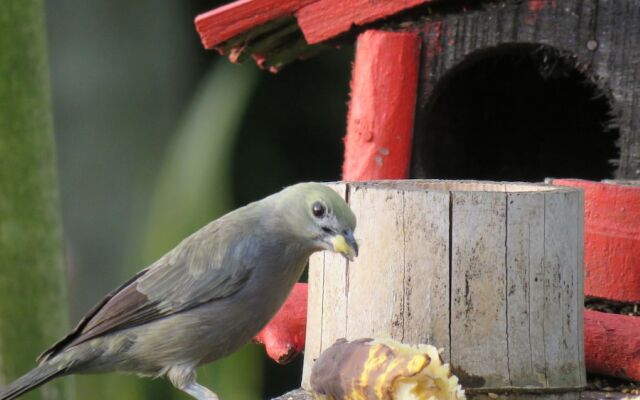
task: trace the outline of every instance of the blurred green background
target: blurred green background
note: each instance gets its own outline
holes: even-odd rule
[[[340,179],[352,48],[329,51],[305,62],[296,62],[275,75],[257,69],[254,64],[232,65],[215,52],[203,50],[193,26],[193,17],[225,2],[185,0],[177,1],[85,1],[60,0],[45,2],[55,123],[55,129],[68,278],[70,319],[74,322],[107,292],[178,243],[183,237],[224,212],[299,181]],[[198,370],[200,381],[220,394],[222,398],[236,400],[270,398],[300,384],[301,360],[283,368],[265,357],[263,349],[250,344],[237,355]],[[173,389],[167,381],[112,375],[75,377],[77,399],[184,399],[189,398]]]

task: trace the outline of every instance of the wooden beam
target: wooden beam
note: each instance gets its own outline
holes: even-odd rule
[[[352,89],[347,132],[345,139],[345,159],[343,169],[343,180],[399,179],[408,177],[414,122],[414,112],[417,92],[421,36],[413,32],[392,32],[369,30],[359,36],[351,85]]]
[[[340,34],[348,31],[355,25],[359,26],[385,18],[407,9],[433,1],[431,0],[405,0],[387,1],[353,0],[349,1],[339,0],[319,0],[300,9],[297,14],[299,24],[308,43],[312,44],[321,42],[332,38]]]
[[[590,310],[584,310],[585,347],[586,367],[590,372],[639,381],[640,377],[640,361],[637,356],[640,351],[640,341],[638,337],[640,330],[640,318],[631,316],[604,313]]]
[[[280,17],[291,15],[300,8],[316,0],[240,0],[196,16],[195,22],[196,29],[205,48],[209,49],[239,34]]]

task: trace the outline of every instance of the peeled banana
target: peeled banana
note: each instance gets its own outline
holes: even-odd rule
[[[310,380],[311,388],[317,400],[466,400],[465,395],[456,376],[452,375],[449,364],[445,364],[435,346],[421,344],[414,346],[403,344],[391,339],[361,339],[348,342],[344,339],[340,339],[320,355],[313,366]]]

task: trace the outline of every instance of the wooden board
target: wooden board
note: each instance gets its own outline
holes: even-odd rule
[[[506,292],[505,240],[506,232],[505,226],[506,198],[505,192],[452,192],[451,228],[452,232],[451,239],[452,256],[451,261],[451,363],[454,367],[454,373],[458,374],[465,387],[503,387],[510,386],[508,375],[508,364],[509,360],[506,319],[507,315]]]
[[[543,318],[543,325],[545,341],[546,369],[547,380],[551,386],[569,387],[583,381],[584,370],[581,370],[583,356],[580,352],[579,335],[583,322],[578,320],[578,308],[582,308],[582,295],[579,291],[578,272],[582,268],[578,264],[579,258],[576,249],[581,248],[582,237],[578,237],[579,230],[577,221],[582,217],[582,206],[578,204],[580,197],[578,192],[546,192],[544,196],[545,205],[544,210],[544,281],[545,298]]]
[[[403,210],[404,256],[405,274],[403,284],[406,302],[404,312],[403,341],[407,343],[429,343],[444,350],[443,357],[450,361],[449,314],[449,298],[450,284],[449,263],[450,247],[449,243],[450,225],[449,221],[450,193],[445,191],[420,192],[416,191],[405,191]]]
[[[377,251],[361,251],[357,260],[353,262],[349,271],[349,288],[340,298],[340,302],[346,300],[348,317],[346,335],[347,340],[368,337],[391,337],[402,338],[404,307],[405,302],[403,289],[404,275],[404,260],[403,203],[402,192],[397,190],[382,190],[356,185],[351,185],[349,201],[358,221],[375,221],[375,224],[360,224],[358,231],[358,239],[364,248],[375,249]],[[381,230],[386,235],[380,235]]]
[[[284,16],[290,15],[303,6],[316,0],[240,0],[217,8],[197,16],[194,22],[204,47],[209,49],[235,36]]]
[[[544,197],[533,193],[507,193],[507,240],[506,244],[507,284],[508,343],[510,364],[509,375],[512,386],[542,386],[546,384],[545,371],[544,336],[542,326],[543,310],[540,305],[544,304],[543,267],[544,245]]]
[[[430,2],[433,0],[412,0],[388,1],[352,0],[348,1],[340,0],[318,0],[300,10],[297,14],[299,24],[308,43],[318,43],[332,38],[348,31],[354,26],[361,26],[395,14],[399,12],[421,4]]]

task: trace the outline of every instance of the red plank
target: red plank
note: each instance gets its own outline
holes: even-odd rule
[[[300,8],[316,0],[239,0],[204,13],[197,16],[195,20],[196,29],[205,48],[211,48],[239,34],[280,17],[291,15]]]
[[[584,310],[585,326],[585,361],[587,372],[640,381],[640,317],[635,317]]]
[[[583,188],[585,197],[585,295],[625,302],[640,302],[640,187],[570,179],[555,179],[551,181],[555,185],[562,185]]]
[[[385,0],[381,1],[361,0],[319,0],[302,8],[297,12],[298,22],[308,43],[312,44],[321,42],[334,37],[351,29],[352,25],[362,25],[382,19],[402,11],[434,0]]]
[[[353,181],[379,179],[400,179],[408,177],[412,142],[419,67],[420,39],[419,34],[412,32],[392,32],[369,30],[358,37],[356,54],[351,86],[351,99],[345,143],[345,159],[343,167],[343,179]]]
[[[297,355],[303,351],[306,337],[307,297],[307,284],[303,283],[297,283],[284,304],[273,319],[269,323],[254,339],[255,342],[264,344],[266,350],[269,357],[281,364],[285,364],[293,360]]]

